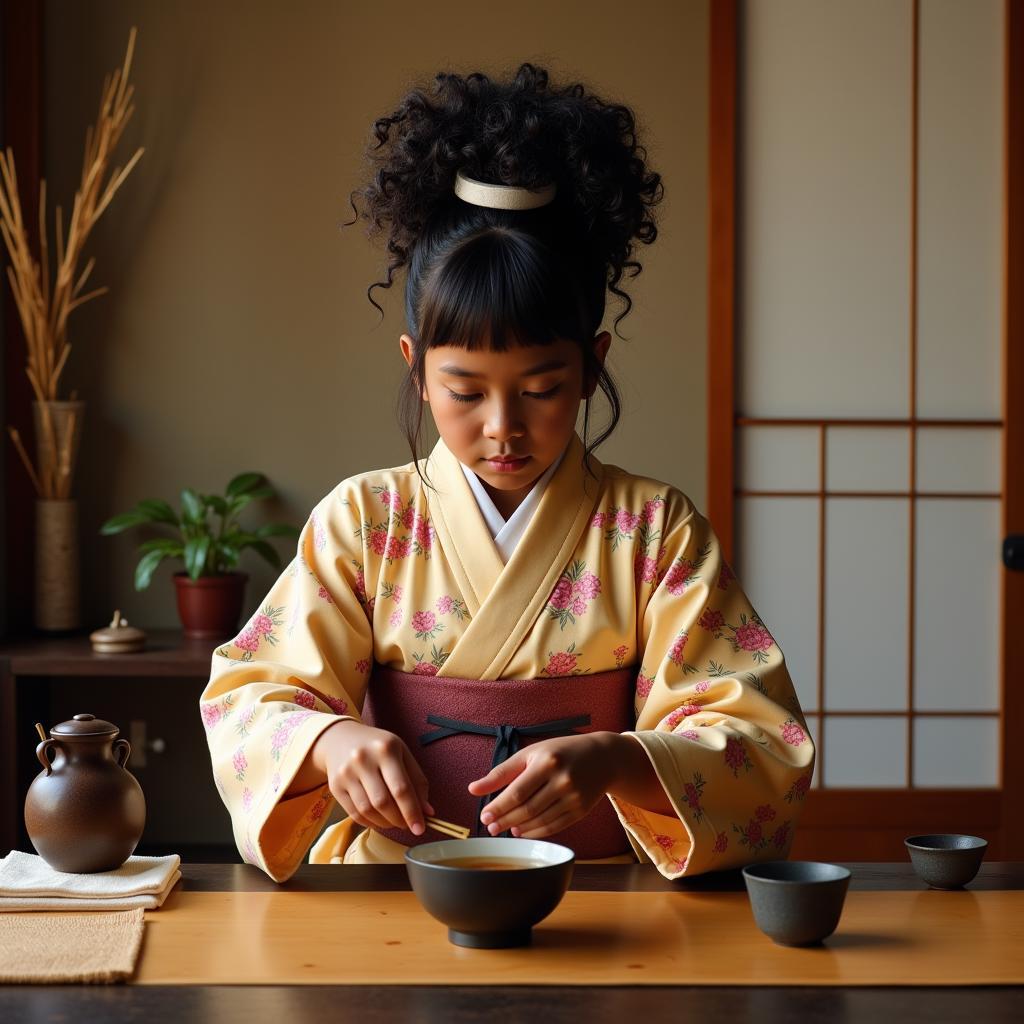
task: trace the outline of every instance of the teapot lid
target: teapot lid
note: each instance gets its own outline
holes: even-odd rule
[[[108,626],[93,631],[89,636],[94,649],[100,653],[133,653],[143,649],[146,641],[146,635],[143,630],[130,626],[118,609],[114,613],[112,620]]]
[[[116,734],[119,730],[117,726],[107,721],[95,718],[92,714],[77,714],[70,720],[58,724],[51,728],[50,732],[52,736],[83,736]]]

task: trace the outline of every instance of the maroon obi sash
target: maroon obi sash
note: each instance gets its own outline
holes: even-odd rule
[[[364,700],[362,722],[395,733],[406,743],[428,779],[430,800],[437,817],[469,827],[472,835],[489,835],[478,819],[483,804],[498,793],[482,799],[467,792],[468,783],[483,776],[522,747],[546,738],[595,731],[625,732],[635,727],[633,709],[635,671],[634,667],[574,676],[487,680],[429,676],[400,671],[375,663]],[[580,859],[596,859],[626,853],[631,848],[611,803],[604,797],[585,818],[544,839],[571,847]],[[385,836],[408,847],[437,840],[429,829],[420,837],[404,829],[380,830]]]

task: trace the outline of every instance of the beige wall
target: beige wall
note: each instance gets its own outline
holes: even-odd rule
[[[394,397],[403,368],[397,340],[404,327],[401,286],[375,296],[388,312],[383,324],[364,294],[384,260],[359,225],[339,231],[349,190],[360,181],[361,155],[372,119],[391,110],[408,85],[443,69],[500,73],[526,59],[546,65],[555,79],[580,78],[603,96],[632,105],[653,167],[665,177],[666,200],[659,208],[661,235],[653,247],[639,246],[645,272],[624,284],[636,303],[614,339],[609,363],[621,384],[625,415],[598,457],[682,486],[702,508],[705,494],[705,409],[707,118],[707,0],[653,0],[635,22],[621,4],[603,0],[519,1],[515,19],[499,19],[476,1],[370,3],[50,0],[46,7],[45,164],[51,192],[69,206],[104,73],[120,63],[130,26],[139,25],[135,71],[137,110],[118,151],[124,161],[137,144],[147,151],[99,225],[90,250],[98,257],[94,279],[112,292],[74,314],[71,332],[74,348],[64,381],[88,401],[77,491],[81,498],[85,625],[100,624],[116,604],[145,627],[177,624],[167,565],[142,595],[131,588],[138,536],[98,537],[99,523],[144,497],[175,498],[183,484],[216,492],[239,470],[265,470],[283,495],[269,516],[301,522],[314,502],[346,475],[410,459],[394,418]],[[242,567],[253,573],[246,605],[257,602],[275,574],[248,552]],[[607,330],[620,307],[609,302]]]

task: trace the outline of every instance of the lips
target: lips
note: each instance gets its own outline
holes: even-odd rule
[[[523,467],[530,458],[527,454],[526,456],[514,457],[503,456],[499,457],[488,457],[485,460],[494,472],[503,473],[508,473],[517,471]]]

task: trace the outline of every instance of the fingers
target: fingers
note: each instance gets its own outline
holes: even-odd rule
[[[390,823],[383,819],[375,810],[372,803],[361,784],[356,780],[347,780],[342,788],[331,786],[332,792],[346,813],[358,824],[368,828],[383,829],[392,827]]]
[[[553,823],[566,815],[571,815],[574,820],[579,820],[588,813],[592,805],[588,806],[579,792],[573,788],[556,787],[556,797],[535,815],[525,817],[511,825],[513,835],[518,835],[535,832],[538,828],[546,828],[545,834],[549,834]]]
[[[355,748],[343,762],[331,786],[343,807],[359,824],[380,829],[406,828],[421,835],[424,829],[421,793],[425,796],[427,782],[421,771],[412,759],[404,743],[395,734],[386,734],[366,745]]]
[[[572,809],[559,813],[553,808],[552,813],[544,816],[534,822],[529,822],[523,827],[516,827],[512,829],[513,835],[518,838],[537,839],[556,834],[581,819],[583,815],[580,811]]]
[[[403,744],[402,753],[406,769],[415,788],[422,808],[425,814],[434,815],[434,809],[428,798],[429,783],[419,764],[415,759],[407,746]]]
[[[526,820],[541,811],[555,800],[558,792],[550,788],[552,781],[542,766],[531,764],[506,787],[503,792],[488,803],[481,815],[481,820],[494,835],[508,827],[510,821]],[[497,829],[490,828],[497,824]]]
[[[424,816],[419,793],[409,775],[408,767],[404,757],[400,756],[396,759],[391,757],[383,761],[381,767],[382,780],[385,785],[389,809],[393,807],[400,817],[400,827],[405,827],[418,836],[425,831]]]
[[[508,765],[517,769],[514,777],[503,791],[488,804],[480,816],[492,836],[511,829],[513,835],[535,838],[542,834],[549,834],[582,817],[594,806],[601,792],[588,777],[593,773],[584,755],[590,756],[594,751],[589,738],[581,736],[541,742],[514,756],[497,769]],[[517,761],[522,755],[526,764],[520,772]]]
[[[486,782],[494,776],[508,783],[504,791],[492,800],[480,816],[484,824],[496,823],[500,831],[537,814],[574,786],[568,772],[565,752],[555,748],[551,741],[542,741],[519,752],[499,765],[481,780],[478,788],[469,787],[471,792],[484,793],[499,787]],[[538,802],[539,792],[547,784],[556,788]],[[529,802],[527,811],[512,817],[511,812]]]
[[[562,795],[552,780],[535,779],[533,784],[540,786],[522,800],[518,793],[526,792],[528,787],[528,778],[525,773],[516,785],[520,788],[514,792],[511,786],[486,806],[480,817],[491,835],[496,835],[514,825],[520,825],[543,814],[560,800]]]
[[[469,783],[467,788],[472,795],[481,796],[501,789],[512,782],[526,767],[527,763],[524,756],[516,754],[493,768],[485,776]]]

